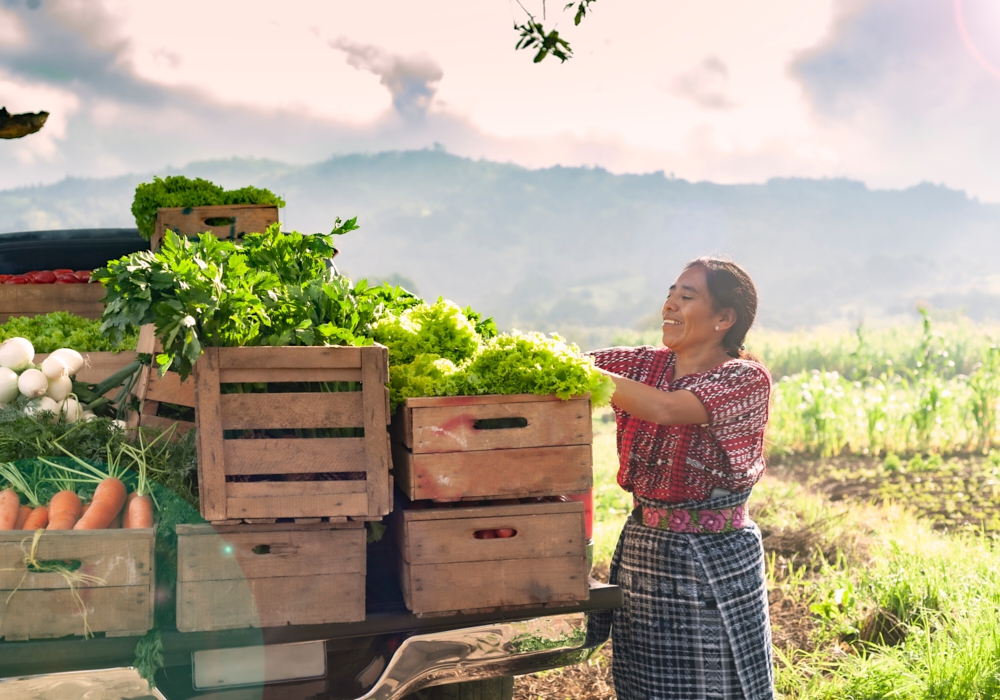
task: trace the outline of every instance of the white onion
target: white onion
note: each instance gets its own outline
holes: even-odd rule
[[[49,397],[42,396],[38,401],[30,403],[25,409],[25,412],[29,415],[34,415],[43,411],[47,411],[57,415],[60,409],[59,404]]]
[[[64,399],[60,406],[60,416],[68,423],[74,423],[82,417],[83,410],[79,402],[71,396]]]
[[[78,352],[69,348],[61,348],[54,351],[50,356],[59,358],[68,368],[70,375],[74,375],[82,369],[85,363],[83,356]]]
[[[35,398],[44,395],[48,388],[48,381],[44,374],[38,369],[26,369],[20,375],[18,379],[18,386],[20,393],[29,398]]]
[[[96,415],[93,411],[87,410],[82,412],[81,419],[86,422],[97,419]]]
[[[9,368],[17,372],[19,372],[29,367],[34,357],[34,349],[31,343],[26,338],[15,337],[7,340],[0,344],[0,366]]]
[[[128,425],[125,421],[116,419],[111,422],[113,427],[123,431],[127,429]]]
[[[6,404],[16,399],[19,394],[18,383],[18,376],[12,369],[5,367],[0,367],[0,404]]]
[[[40,369],[50,381],[69,374],[69,368],[64,357],[51,355],[42,362]]]
[[[49,379],[48,389],[44,394],[57,402],[63,401],[68,396],[72,393],[73,387],[72,380],[65,374],[54,379]]]

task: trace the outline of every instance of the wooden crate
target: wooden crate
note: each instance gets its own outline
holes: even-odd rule
[[[143,367],[134,391],[140,406],[139,411],[131,416],[130,425],[165,429],[175,426],[175,437],[181,437],[196,426],[193,421],[178,420],[159,415],[162,403],[194,409],[194,380],[190,377],[184,382],[180,382],[180,375],[174,372],[168,372],[162,378],[155,364],[155,354],[162,352],[162,346],[154,336],[155,329],[150,323],[141,328],[137,344],[137,353],[154,354],[154,367]]]
[[[418,615],[460,611],[466,612],[500,608],[512,608],[586,600],[589,595],[583,504],[578,502],[542,502],[522,505],[408,509],[406,503],[398,504],[389,519],[392,536],[399,551],[401,588],[407,608]],[[513,528],[517,534],[507,539],[476,539],[476,531]]]
[[[263,233],[269,225],[279,222],[278,206],[272,205],[228,205],[189,207],[163,208],[158,209],[154,233],[151,239],[151,250],[157,250],[167,229],[172,230],[180,235],[191,236],[208,231],[223,239],[237,240],[247,233]],[[232,219],[232,223],[223,225],[208,225],[206,219]]]
[[[199,525],[178,525],[177,629],[183,632],[360,621],[365,618],[366,533],[363,523],[302,525],[290,524],[225,526]]]
[[[563,401],[554,396],[548,397],[530,395],[410,398],[392,418],[394,481],[411,500],[472,500],[584,493],[592,487],[592,430],[590,400],[585,397]],[[499,419],[517,427],[494,428]]]
[[[379,345],[368,347],[275,347],[207,348],[193,367],[199,467],[199,487],[202,515],[208,521],[260,518],[288,518],[338,516],[380,518],[391,510],[391,484],[389,474],[389,442],[387,430],[387,349]],[[330,393],[223,394],[221,384],[241,382],[306,382],[338,381],[361,382],[362,391]],[[318,428],[363,428],[365,437],[233,439],[224,437],[224,431],[250,431],[268,429],[313,429]],[[338,474],[337,480],[312,480],[320,474]],[[308,480],[290,480],[292,473]]]
[[[86,623],[92,633],[104,632],[106,636],[140,636],[151,628],[154,621],[154,529],[134,529],[81,531],[45,531],[38,542],[34,558],[41,562],[52,560],[80,562],[79,571],[104,581],[75,583],[77,598],[59,573],[26,573],[25,556],[31,551],[34,532],[18,531],[0,532],[0,638],[15,640],[54,638],[70,635],[84,635],[84,616],[81,601],[86,611]]]
[[[32,317],[56,311],[65,311],[80,316],[92,319],[100,318],[104,310],[102,299],[104,295],[104,286],[97,283],[81,284],[32,284],[16,285],[0,284],[0,323],[4,323],[12,317]]]

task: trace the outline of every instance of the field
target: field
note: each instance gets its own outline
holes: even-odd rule
[[[1000,698],[1000,461],[996,417],[1000,388],[1000,358],[992,340],[993,330],[963,325],[935,327],[928,321],[921,326],[857,335],[759,335],[750,346],[773,370],[776,381],[770,431],[768,476],[755,488],[750,510],[764,535],[779,697],[803,700],[905,698],[953,700]],[[614,481],[617,465],[611,412],[597,411],[594,419],[596,576],[604,574],[630,503]],[[608,644],[589,665],[517,679],[515,698],[594,700],[614,697],[610,668],[613,651]]]

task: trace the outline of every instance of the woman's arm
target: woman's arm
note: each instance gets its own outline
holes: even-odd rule
[[[603,372],[614,380],[616,388],[611,400],[613,404],[639,419],[663,425],[705,424],[709,422],[709,415],[702,403],[694,394],[686,390],[681,390],[670,392],[663,391],[640,382],[625,378],[608,372]]]

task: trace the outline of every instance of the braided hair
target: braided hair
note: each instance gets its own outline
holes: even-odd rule
[[[758,299],[755,285],[746,271],[734,262],[714,257],[701,257],[691,261],[685,266],[685,270],[697,267],[704,268],[708,291],[712,301],[713,310],[718,311],[727,308],[734,309],[736,320],[723,337],[722,344],[724,349],[730,357],[744,359],[754,359],[745,349],[744,342],[747,333],[754,321],[757,309]]]

